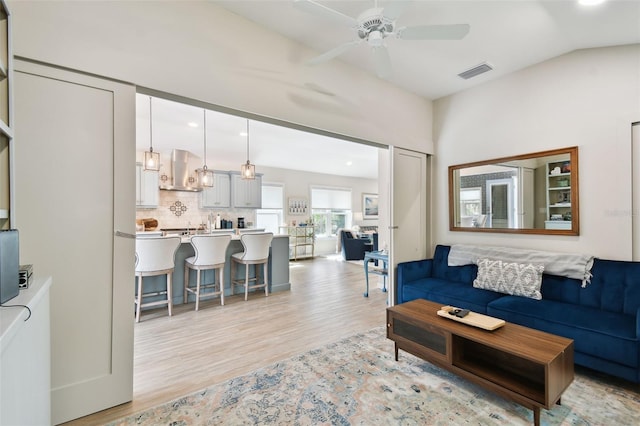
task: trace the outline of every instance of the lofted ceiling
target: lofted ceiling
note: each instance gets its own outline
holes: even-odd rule
[[[385,79],[392,84],[432,100],[448,95],[574,50],[588,48],[640,43],[640,0],[609,0],[594,6],[583,6],[576,0],[499,0],[495,1],[475,0],[386,0],[316,0],[322,5],[354,18],[364,11],[376,5],[383,8],[391,3],[406,3],[404,11],[396,20],[398,26],[470,24],[470,32],[461,40],[403,40],[391,37],[385,39],[393,67],[393,74]],[[318,55],[357,38],[353,29],[344,24],[309,13],[294,5],[294,0],[214,0],[215,4],[316,50]],[[363,43],[348,50],[333,60],[339,60],[376,75],[370,47]],[[486,61],[495,68],[489,72],[465,81],[456,75]]]
[[[610,0],[596,6],[586,7],[573,0],[532,1],[528,0],[469,1],[389,0],[376,4],[383,8],[391,3],[405,2],[406,8],[396,21],[398,26],[469,24],[469,33],[461,40],[404,40],[388,37],[385,41],[392,64],[392,74],[385,78],[389,83],[432,100],[463,90],[571,51],[587,48],[640,43],[640,0]],[[377,179],[378,149],[354,143],[251,120],[250,137],[250,157],[258,171],[264,166],[356,177]],[[319,55],[356,38],[354,30],[346,25],[304,11],[294,5],[294,0],[211,0],[216,4],[257,24],[314,49]],[[203,109],[154,98],[154,147],[167,159],[172,148],[186,149],[198,156],[203,154]],[[240,134],[246,127],[246,119],[208,110],[207,115],[207,164],[209,168],[237,169],[246,159],[246,137]],[[351,48],[332,60],[342,61],[376,76],[370,47],[364,43]],[[149,96],[139,95],[137,113],[137,150],[147,150],[149,141]],[[317,0],[320,4],[354,18],[363,11],[376,5],[375,0]],[[491,64],[493,70],[466,81],[456,75],[484,62]],[[187,123],[196,123],[198,127],[189,127]]]

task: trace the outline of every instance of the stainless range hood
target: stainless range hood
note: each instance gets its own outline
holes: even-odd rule
[[[190,154],[188,151],[175,149],[171,153],[171,174],[172,176],[171,181],[168,185],[162,184],[158,187],[162,190],[181,191],[198,192],[202,191],[202,188],[197,186],[197,183],[194,187],[189,181],[189,158]]]

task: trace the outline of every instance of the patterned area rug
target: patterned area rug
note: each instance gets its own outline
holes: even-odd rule
[[[115,421],[112,425],[381,425],[531,425],[533,420],[532,411],[504,399],[402,351],[399,363],[393,359],[393,343],[386,339],[384,327],[379,327],[291,358],[140,413]],[[603,379],[580,372],[562,397],[562,404],[549,411],[542,410],[541,423],[548,425],[626,425],[637,424],[640,407],[640,396],[631,384],[616,385],[609,379]]]

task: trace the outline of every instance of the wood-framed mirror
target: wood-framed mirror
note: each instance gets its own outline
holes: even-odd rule
[[[449,218],[451,231],[529,234],[565,235],[579,236],[579,215],[578,146],[449,166]]]

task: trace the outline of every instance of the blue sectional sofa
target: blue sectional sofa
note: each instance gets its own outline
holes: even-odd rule
[[[584,289],[580,280],[546,274],[542,274],[542,300],[504,294],[472,287],[478,270],[477,265],[448,266],[449,246],[439,245],[435,250],[433,258],[399,264],[397,270],[397,302],[402,303],[421,298],[474,311],[503,319],[507,321],[573,339],[575,364],[640,384],[640,262],[632,262],[595,259],[591,270],[592,276],[591,281]]]

